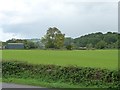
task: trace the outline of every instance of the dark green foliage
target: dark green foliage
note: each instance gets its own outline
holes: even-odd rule
[[[73,46],[71,45],[67,45],[66,48],[68,50],[72,50]]]
[[[94,48],[99,49],[103,49],[105,48],[108,49],[106,48],[111,49],[116,48],[116,49],[120,48],[120,43],[119,42],[120,38],[119,40],[120,34],[118,33],[112,32],[108,32],[104,34],[100,32],[96,32],[98,33],[94,33],[82,36],[78,38],[75,38],[74,40],[74,44],[78,47],[87,47],[88,49],[92,48],[90,49]]]
[[[107,47],[107,43],[106,42],[102,40],[103,41],[98,42],[95,47],[98,49],[103,49]]]
[[[64,66],[48,65],[34,65],[28,64],[24,62],[13,62],[5,61],[3,62],[2,63],[2,72],[3,78],[11,77],[18,78],[31,78],[38,79],[36,80],[42,79],[47,82],[54,82],[59,81],[64,82],[68,82],[72,84],[82,84],[87,87],[88,86],[95,86],[100,87],[105,86],[109,88],[118,88],[120,85],[119,86],[120,80],[120,70],[119,72],[117,71],[105,69],[95,68],[85,67],[69,66],[68,67],[66,66],[62,67]]]
[[[74,47],[74,39],[73,39],[70,37],[66,37],[64,41],[64,45],[67,50],[72,50]]]
[[[38,48],[36,44],[35,46],[35,43],[30,41],[27,41],[25,45],[25,48],[28,49],[33,49]]]

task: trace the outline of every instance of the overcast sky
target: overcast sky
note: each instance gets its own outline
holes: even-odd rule
[[[13,38],[40,38],[45,34],[49,27],[56,27],[61,30],[62,33],[65,33],[66,36],[69,36],[74,38],[83,35],[94,32],[102,32],[104,33],[108,31],[117,32],[118,32],[118,0],[0,0],[0,40],[4,41]]]

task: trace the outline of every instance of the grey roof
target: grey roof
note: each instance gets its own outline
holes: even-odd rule
[[[25,43],[7,43],[10,44],[18,44],[21,45],[19,44],[23,45]]]

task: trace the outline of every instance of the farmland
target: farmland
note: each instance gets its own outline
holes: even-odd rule
[[[51,64],[65,66],[72,65],[72,66],[76,65],[74,66],[85,67],[90,67],[105,68],[114,70],[118,68],[118,51],[116,50],[75,50],[71,51],[61,50],[3,50],[2,53],[2,60],[9,61],[23,61],[27,62],[31,64]]]
[[[119,86],[119,81],[118,83],[119,75],[119,74],[117,70],[118,68],[118,50],[69,50],[20,50],[3,50],[2,53],[2,61],[3,59],[2,66],[2,80],[3,82],[25,84],[26,84],[45,87],[60,88],[82,88],[80,87],[87,88],[91,88],[89,87],[96,88],[94,87],[99,88],[103,87],[106,88],[110,87],[115,88]],[[16,61],[20,61],[21,62],[16,62]]]

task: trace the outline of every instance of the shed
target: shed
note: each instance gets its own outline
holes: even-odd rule
[[[6,49],[24,49],[24,44],[22,43],[9,43],[6,45]]]

